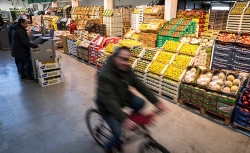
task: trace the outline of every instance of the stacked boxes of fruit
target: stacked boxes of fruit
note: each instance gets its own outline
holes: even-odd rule
[[[205,70],[199,71],[202,73],[197,77],[193,77],[198,74],[196,74],[191,66],[186,73],[182,81],[180,92],[180,100],[185,103],[189,103],[219,116],[225,119],[225,124],[228,124],[232,116],[235,106],[239,91],[238,89],[240,89],[244,83],[247,77],[247,75],[243,73],[240,73],[241,77],[236,78],[236,73],[234,72],[213,71]],[[242,96],[242,99],[246,100],[246,96]],[[244,105],[248,104],[246,101]],[[195,83],[191,83],[195,80]]]
[[[104,9],[103,17],[104,15],[103,20],[103,22],[106,26],[106,30],[107,36],[122,36],[123,34],[123,24],[122,13],[120,9],[112,10],[114,9],[106,9],[105,11]]]
[[[250,37],[248,33],[241,33],[239,36],[237,32],[228,32],[222,31],[219,35],[217,39],[217,43],[215,43],[213,55],[212,60],[213,58],[212,65],[212,69],[224,69],[236,71],[237,70],[245,72],[250,72],[250,66],[248,54],[250,50],[250,43],[249,41]]]
[[[157,46],[158,47],[164,46],[163,45],[166,40],[180,41],[178,40],[185,34],[191,34],[195,33],[196,27],[196,23],[189,19],[184,19],[180,18],[182,19],[173,19],[162,28],[162,31],[161,29],[158,35]]]
[[[249,81],[244,89],[243,87],[242,94],[239,99],[238,104],[236,107],[235,113],[234,116],[234,126],[239,126],[243,127],[248,130],[250,131],[250,100],[250,88]]]
[[[198,28],[197,30],[198,36],[201,36],[201,33],[207,30],[208,30],[209,15],[208,12],[200,10],[192,10],[188,11],[179,11],[177,14],[178,19],[180,17],[188,19],[191,19],[197,23]]]
[[[249,2],[235,2],[234,6],[232,7],[228,16],[227,28],[226,28],[227,30],[236,31],[248,31],[250,30],[249,21],[250,17],[247,12],[249,4]]]
[[[36,60],[36,67],[38,71],[38,80],[40,85],[44,87],[45,86],[47,86],[63,82],[63,78],[62,74],[61,65],[58,58],[54,59],[56,60],[48,61],[40,61]]]

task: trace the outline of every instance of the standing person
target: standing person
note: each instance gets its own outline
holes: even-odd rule
[[[11,54],[13,57],[18,58],[18,67],[21,74],[21,78],[22,80],[25,79],[31,80],[33,79],[31,74],[32,70],[32,64],[30,58],[30,48],[37,48],[38,46],[38,45],[31,43],[28,36],[26,28],[28,27],[28,22],[26,19],[22,18],[20,18],[19,20],[18,18],[18,23],[15,25],[13,27],[12,37]]]
[[[4,21],[2,17],[2,14],[0,14],[0,32],[4,27]]]
[[[14,22],[9,28],[8,35],[10,48],[11,48],[12,40],[12,36],[13,26],[17,24],[17,22]],[[15,62],[18,72],[19,74],[20,72],[18,69],[18,58],[15,57]]]
[[[70,34],[74,34],[74,31],[78,29],[77,28],[75,21],[74,23],[74,20],[72,20],[71,19],[69,28]]]
[[[109,58],[106,64],[102,69],[98,75],[98,80],[97,97],[96,102],[99,110],[103,118],[111,128],[113,135],[105,145],[104,148],[107,153],[112,153],[113,148],[118,145],[119,147],[119,141],[122,131],[122,127],[128,130],[133,129],[137,124],[130,120],[127,116],[122,110],[123,107],[127,106],[131,108],[136,112],[140,111],[143,107],[145,103],[143,99],[133,94],[128,90],[129,86],[133,86],[152,103],[159,109],[165,112],[167,109],[164,104],[157,99],[150,89],[138,79],[131,69],[129,62],[131,55],[130,49],[126,47],[121,47]],[[116,149],[121,149],[120,147]]]

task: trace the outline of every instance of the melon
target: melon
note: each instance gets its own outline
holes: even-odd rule
[[[223,84],[223,80],[219,80],[218,79],[217,84],[221,86]]]
[[[234,79],[233,81],[233,85],[238,86],[239,86],[240,82],[240,80],[238,79]]]
[[[212,79],[214,81],[218,79],[220,77],[216,76],[213,76]]]
[[[230,88],[229,87],[225,87],[225,89],[224,87],[222,91],[225,92],[230,92]]]
[[[226,87],[230,87],[230,89],[233,85],[234,84],[230,81],[225,81],[225,85]]]
[[[219,78],[224,79],[225,78],[225,74],[221,72],[220,74],[219,72]]]
[[[220,90],[221,86],[219,85],[217,85],[213,88],[216,90]]]
[[[236,92],[238,90],[238,86],[232,86],[231,88],[231,92]]]
[[[232,75],[229,75],[227,78],[227,80],[232,81],[236,78]]]

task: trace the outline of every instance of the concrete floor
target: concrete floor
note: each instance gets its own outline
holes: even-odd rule
[[[94,105],[93,99],[95,95],[95,79],[96,70],[93,68],[77,61],[69,56],[63,54],[62,65],[65,81],[64,83],[47,87],[42,87],[37,83],[33,81],[20,81],[13,59],[10,55],[10,51],[0,51],[0,83],[1,87],[0,96],[0,152],[3,153],[102,153],[102,149],[97,145],[89,134],[86,127],[84,119],[85,111]],[[159,117],[156,123],[157,127],[151,127],[152,134],[156,139],[173,153],[250,153],[250,138],[196,115],[172,103],[162,100],[172,110],[167,114]],[[127,152],[136,153],[136,145],[124,146]]]

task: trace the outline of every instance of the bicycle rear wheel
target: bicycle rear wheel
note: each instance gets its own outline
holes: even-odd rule
[[[149,142],[145,142],[140,145],[139,149],[139,153],[170,153],[167,149],[158,143],[157,142],[147,141]]]
[[[100,114],[99,110],[95,109],[91,109],[87,111],[85,118],[87,126],[88,129],[91,135],[99,145],[103,146],[110,138],[112,133],[109,127],[103,119],[101,115]]]

